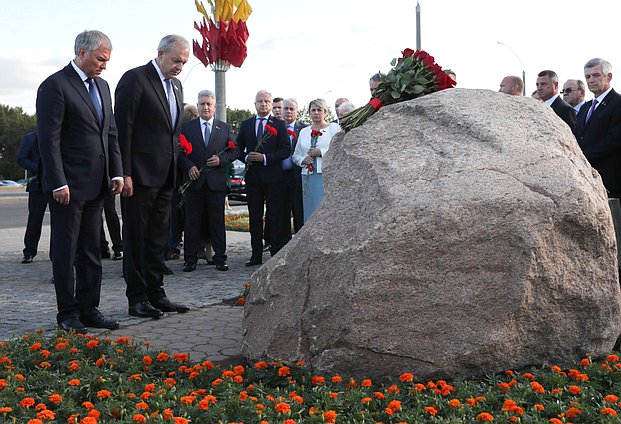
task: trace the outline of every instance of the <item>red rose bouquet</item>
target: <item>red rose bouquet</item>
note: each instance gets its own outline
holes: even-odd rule
[[[391,62],[392,68],[387,74],[382,76],[374,96],[367,105],[358,108],[342,117],[340,121],[341,128],[346,132],[361,125],[382,106],[413,99],[438,91],[454,87],[455,83],[442,69],[435,61],[434,57],[421,50],[415,51],[409,48],[402,51],[402,57],[395,59]]]

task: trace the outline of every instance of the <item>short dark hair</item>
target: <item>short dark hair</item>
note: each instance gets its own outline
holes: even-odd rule
[[[554,82],[558,83],[558,76],[554,71],[550,70],[543,70],[545,71],[541,71],[538,75],[538,77],[541,77],[548,76],[552,82]]]
[[[275,103],[282,102],[284,99],[280,97],[277,97],[273,99],[273,103]]]

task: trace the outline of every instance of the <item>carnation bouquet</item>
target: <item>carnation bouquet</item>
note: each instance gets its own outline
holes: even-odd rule
[[[264,131],[256,146],[255,147],[254,152],[261,152],[263,148],[263,145],[267,138],[271,136],[275,136],[279,133],[272,125],[266,124],[264,128]],[[243,174],[245,177],[245,175],[252,163],[251,161],[247,161]]]
[[[421,50],[414,51],[408,48],[402,52],[402,57],[395,59],[391,62],[392,68],[387,74],[382,76],[373,98],[365,105],[350,112],[341,118],[341,128],[346,132],[361,125],[372,115],[383,106],[417,98],[434,92],[454,87],[455,83],[442,69],[435,61],[434,57]]]

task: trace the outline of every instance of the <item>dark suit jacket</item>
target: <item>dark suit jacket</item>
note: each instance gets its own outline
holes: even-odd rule
[[[37,139],[43,167],[43,189],[48,192],[65,185],[69,186],[71,199],[80,200],[92,200],[101,194],[103,185],[109,185],[111,177],[122,176],[121,160],[109,86],[101,77],[95,79],[102,101],[103,121],[100,125],[96,109],[91,100],[87,89],[77,73],[71,64],[47,78],[38,89],[36,105],[37,115]]]
[[[551,105],[551,107],[558,116],[570,127],[571,131],[575,134],[576,124],[576,115],[575,111],[571,105],[566,102],[559,96],[555,100]]]
[[[600,173],[605,187],[609,192],[609,197],[621,197],[621,96],[612,89],[591,115],[589,121],[585,122],[587,113],[591,106],[592,101],[585,103],[580,110],[577,119],[576,138],[585,156],[593,167]]]
[[[202,131],[199,117],[182,124],[181,132],[192,145],[192,152],[188,157],[182,152],[179,153],[179,162],[184,171],[183,178],[184,182],[190,180],[187,173],[193,166],[197,166],[199,169],[206,164],[208,158],[221,152],[227,147],[228,141],[235,141],[231,126],[220,120],[214,119],[209,142],[207,148],[203,140]],[[239,155],[239,150],[236,148],[232,150],[227,150],[220,154],[220,166],[215,168],[207,167],[201,172],[199,178],[192,183],[188,188],[190,190],[200,190],[206,182],[210,190],[217,191],[226,191],[228,188],[228,171],[227,166],[235,160]]]
[[[265,154],[267,158],[265,166],[262,162],[254,162],[249,166],[245,177],[245,181],[251,184],[256,182],[271,183],[281,182],[283,177],[282,164],[282,160],[289,156],[291,152],[289,136],[287,130],[285,122],[270,115],[266,124],[274,127],[277,131],[277,135],[267,137],[258,151]],[[250,152],[254,151],[258,143],[255,130],[256,116],[242,122],[240,128],[237,139],[237,143],[240,151],[240,159],[244,162],[246,157]]]
[[[31,132],[22,137],[18,154],[17,161],[18,165],[28,171],[29,181],[27,185],[27,191],[41,191],[40,179],[38,175],[40,171],[41,161],[40,154],[38,148],[35,132]]]
[[[119,141],[123,163],[123,175],[132,177],[133,183],[149,187],[159,188],[163,186],[170,171],[176,167],[176,148],[175,136],[179,132],[183,108],[183,93],[181,84],[176,78],[171,80],[175,91],[175,95],[179,112],[175,124],[171,126],[171,120],[168,100],[158,73],[153,64],[150,62],[145,65],[127,71],[120,80],[115,91],[115,115],[119,133]]]

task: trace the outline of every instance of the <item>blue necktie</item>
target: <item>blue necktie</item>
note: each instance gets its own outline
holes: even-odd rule
[[[588,122],[592,114],[595,109],[598,102],[597,99],[593,99],[592,104],[587,113],[586,120],[585,118],[585,123]]]
[[[170,79],[165,79],[167,88],[167,91],[169,106],[171,117],[171,123],[174,129],[177,119],[177,105],[174,94],[173,93],[171,81]]]
[[[206,147],[208,146],[211,132],[209,122],[205,122],[204,137],[204,142]]]
[[[87,78],[86,81],[89,87],[89,95],[97,112],[99,121],[101,123],[103,119],[103,112],[101,103],[97,94],[97,88],[92,78]]]
[[[261,141],[260,140],[262,136],[264,131],[263,120],[265,120],[265,118],[259,118],[259,123],[257,131],[257,140]]]

